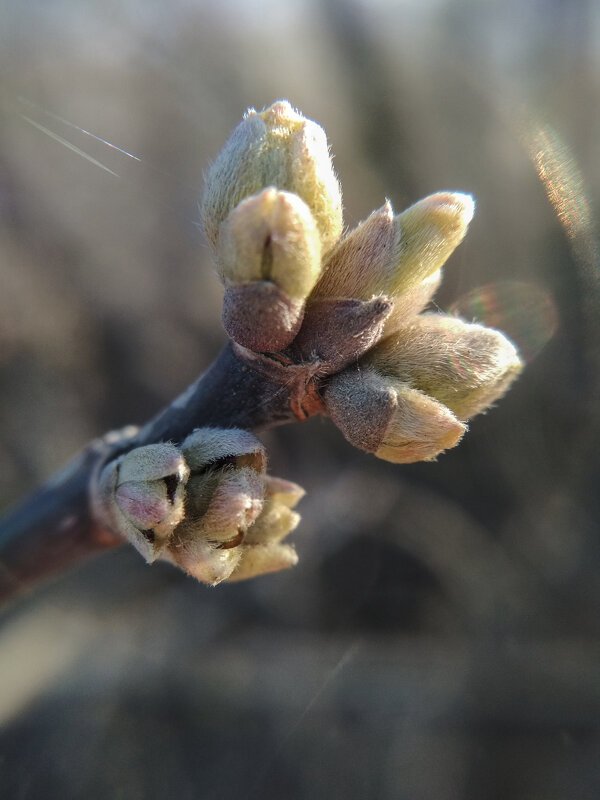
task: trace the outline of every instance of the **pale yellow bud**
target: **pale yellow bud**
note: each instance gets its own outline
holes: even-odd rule
[[[269,541],[279,541],[296,528],[300,520],[300,515],[292,510],[287,506],[271,499],[265,501],[262,512],[256,521],[249,530],[246,537],[246,544],[263,544]]]
[[[385,324],[385,332],[389,333],[420,311],[433,295],[441,279],[441,267],[463,238],[474,211],[474,201],[469,195],[444,192],[432,195],[418,202],[396,217],[389,202],[376,211],[338,243],[326,259],[323,274],[313,291],[313,297],[352,297],[367,300],[374,296],[384,296],[393,300],[394,307]]]
[[[473,198],[467,194],[447,192],[440,192],[420,200],[397,217],[397,222],[400,228],[400,246],[397,255],[397,265],[391,285],[392,294],[398,295],[408,290],[433,274],[442,266],[463,239],[474,214],[475,206]]]
[[[340,236],[342,229],[341,189],[334,172],[325,133],[321,127],[294,110],[288,101],[281,100],[259,113],[250,108],[236,127],[207,173],[202,202],[202,213],[206,235],[211,245],[216,248],[222,224],[230,212],[239,202],[269,186],[295,193],[307,204],[316,222],[324,251],[330,249]]]
[[[254,281],[270,281],[292,298],[304,300],[311,291],[320,273],[321,257],[321,244],[313,217],[306,203],[298,195],[268,187],[258,194],[248,197],[232,210],[223,224],[218,250],[218,271],[226,283],[242,284]]]
[[[456,446],[467,429],[452,413],[448,408],[430,397],[404,384],[394,382],[393,387],[395,393],[396,409],[382,438],[381,444],[374,454],[380,458],[396,463],[410,463],[435,459],[441,452]]]
[[[257,545],[245,548],[238,564],[228,578],[231,582],[250,578],[291,567],[297,564],[299,558],[292,546],[275,543],[271,543],[264,545]]]
[[[295,483],[278,477],[268,475],[266,478],[266,498],[275,502],[286,506],[292,509],[305,495],[305,491],[302,487]]]
[[[435,458],[439,453],[456,445],[467,428],[442,404],[400,381],[385,377],[372,369],[352,368],[332,377],[325,388],[324,397],[327,412],[351,444],[384,459],[398,463],[408,463]]]
[[[262,512],[248,531],[244,540],[242,558],[228,579],[235,581],[290,567],[297,563],[298,558],[294,549],[288,545],[281,544],[281,539],[296,528],[301,516],[290,509],[304,496],[304,490],[297,484],[267,475],[265,486],[266,492]]]
[[[455,317],[441,314],[424,314],[415,318],[409,326],[382,340],[365,358],[365,362],[384,374],[403,381],[435,398],[451,409],[458,418],[466,420],[486,409],[503,394],[522,369],[523,364],[516,349],[507,337],[499,331],[476,324],[469,324]]]

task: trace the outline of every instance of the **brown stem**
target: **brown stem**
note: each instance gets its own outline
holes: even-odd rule
[[[293,410],[298,400],[293,396],[300,387],[296,378],[288,381],[285,370],[265,370],[257,358],[245,358],[243,349],[227,344],[211,367],[182,395],[160,412],[133,436],[108,436],[89,445],[62,472],[9,513],[0,523],[0,598],[4,599],[48,576],[61,571],[98,551],[121,544],[122,540],[99,525],[93,517],[89,501],[90,480],[100,465],[137,446],[163,441],[180,442],[197,427],[239,427],[256,432],[297,418]]]

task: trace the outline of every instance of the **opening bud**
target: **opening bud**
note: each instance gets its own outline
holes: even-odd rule
[[[299,559],[293,547],[281,543],[282,538],[296,528],[301,515],[291,510],[304,494],[304,490],[296,484],[268,476],[266,480],[266,493],[262,512],[256,521],[248,531],[244,542],[242,558],[228,579],[234,581],[245,579],[258,575],[294,566]]]
[[[107,464],[101,471],[92,488],[92,502],[97,520],[130,541],[149,562],[159,558],[173,563],[203,582],[213,585],[229,578],[237,580],[291,566],[298,561],[294,549],[280,542],[297,525],[300,518],[292,509],[305,492],[296,484],[266,475],[266,452],[255,435],[240,429],[200,428],[186,438],[180,447],[167,443],[139,447]]]
[[[342,229],[341,190],[333,168],[325,133],[318,124],[305,118],[285,100],[279,100],[259,113],[250,108],[236,127],[207,173],[201,207],[205,231],[210,244],[216,249],[220,234],[220,227],[230,212],[239,202],[269,186],[295,193],[303,199],[314,217],[324,251],[330,249],[340,236]]]
[[[169,548],[169,558],[187,572],[203,582],[214,585],[229,577],[239,562],[242,554],[240,547],[247,531],[262,510],[264,493],[264,477],[249,467],[239,469],[229,467],[192,477],[188,485],[185,520],[177,527]]]

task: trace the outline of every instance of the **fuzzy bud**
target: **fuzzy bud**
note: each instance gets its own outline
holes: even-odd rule
[[[199,428],[187,437],[181,445],[181,451],[192,472],[199,472],[215,462],[222,462],[228,460],[239,468],[247,466],[262,474],[266,472],[266,453],[262,443],[251,433],[243,429]]]
[[[503,394],[522,369],[523,364],[515,347],[505,335],[496,330],[476,324],[469,324],[455,317],[434,313],[417,316],[409,326],[382,340],[365,358],[365,362],[387,376],[403,381],[446,405],[459,419],[466,420],[486,409]]]
[[[125,536],[149,563],[159,557],[175,528],[183,520],[185,488],[189,475],[189,468],[178,448],[168,443],[163,443],[136,448],[106,465],[100,474],[94,500],[95,510],[101,513],[110,527]]]
[[[443,451],[456,445],[467,428],[442,404],[422,393],[399,381],[386,378],[372,369],[351,368],[335,375],[328,383],[324,393],[325,406],[329,415],[350,443],[383,459],[397,463],[407,463],[433,459]]]
[[[261,514],[249,530],[246,536],[241,560],[229,577],[229,581],[238,581],[269,572],[276,571],[293,566],[297,563],[298,557],[293,547],[281,543],[282,538],[296,528],[301,516],[292,509],[304,494],[304,490],[296,484],[273,477],[267,477],[265,500]]]
[[[395,217],[389,201],[348,234],[330,253],[324,266],[324,272],[313,293],[314,297],[353,297],[367,300],[374,296],[385,295],[394,300],[394,308],[386,323],[385,332],[389,333],[420,311],[433,295],[441,279],[440,268],[464,237],[474,211],[474,200],[467,194],[441,192],[421,200]]]
[[[324,252],[330,249],[340,236],[342,229],[341,190],[333,168],[325,133],[321,127],[294,110],[288,101],[279,100],[261,112],[249,109],[230,135],[225,145],[207,173],[202,202],[202,213],[207,240],[216,249],[222,224],[232,210],[239,202],[269,186],[297,194],[308,206],[316,222]]]
[[[229,335],[240,344],[254,351],[276,351],[282,349],[292,341],[301,325],[305,299],[311,291],[320,273],[321,259],[321,243],[314,220],[306,203],[294,194],[269,187],[256,195],[248,197],[232,210],[223,224],[218,247],[218,271],[226,286],[223,310],[223,324]]]
[[[214,585],[229,577],[240,561],[242,553],[240,548],[248,528],[260,514],[263,505],[264,489],[264,477],[247,466],[240,469],[230,468],[192,478],[189,485],[185,519],[176,530],[169,550],[170,558],[187,572],[203,582]]]

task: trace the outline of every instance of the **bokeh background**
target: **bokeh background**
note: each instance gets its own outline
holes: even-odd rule
[[[4,800],[317,798],[429,800],[596,800],[600,795],[600,724],[599,277],[593,210],[600,207],[600,6],[593,0],[343,0],[118,2],[2,0],[0,10],[0,508],[22,499],[93,437],[109,429],[146,420],[197,376],[224,344],[219,319],[221,293],[196,216],[202,173],[245,108],[286,97],[327,129],[344,189],[347,223],[354,224],[389,197],[397,210],[438,189],[474,192],[479,207],[468,238],[450,260],[437,302],[443,309],[478,287],[476,308],[496,311],[532,359],[523,376],[492,413],[475,419],[463,444],[434,463],[395,467],[352,449],[326,419],[274,430],[265,435],[273,472],[305,486],[301,525],[293,536],[301,561],[294,571],[209,590],[163,564],[147,568],[131,549],[107,553],[10,604],[0,619],[0,794]],[[135,155],[131,158],[89,136],[85,130]],[[86,152],[88,159],[47,132]]]

